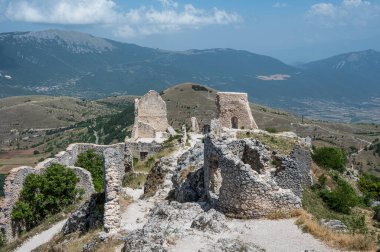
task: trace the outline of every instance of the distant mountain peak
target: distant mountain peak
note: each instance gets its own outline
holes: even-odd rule
[[[69,31],[54,29],[49,30],[13,33],[0,34],[0,36],[13,36],[15,39],[23,41],[26,40],[33,40],[39,43],[53,42],[59,45],[64,47],[69,50],[73,53],[86,53],[99,52],[99,53],[113,50],[115,47],[112,43],[107,40],[102,38],[98,38],[88,34],[74,31]]]

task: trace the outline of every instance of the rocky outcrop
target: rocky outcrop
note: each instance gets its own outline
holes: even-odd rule
[[[193,225],[195,229],[199,228],[212,227],[216,230],[220,230],[223,224],[221,223],[216,224],[215,221],[223,219],[223,215],[217,212],[210,213],[205,219],[210,221],[209,223],[200,221],[196,222],[199,224],[193,224],[194,220],[200,219],[203,214],[206,214],[202,208],[202,205],[195,203],[180,203],[173,201],[171,202],[163,202],[153,209],[148,217],[148,221],[143,228],[129,233],[125,238],[125,246],[123,251],[129,252],[140,251],[167,251],[168,243],[173,242],[174,239],[180,239],[187,236],[189,231],[191,231]],[[215,222],[211,223],[210,218]],[[216,215],[220,215],[217,218]]]
[[[339,220],[329,220],[321,219],[321,224],[329,229],[330,229],[337,232],[348,232],[348,227],[343,223]]]
[[[226,224],[226,219],[224,215],[218,212],[214,209],[210,209],[209,211],[199,216],[192,222],[191,227],[201,231],[207,231],[216,233],[220,233],[227,230],[229,228]]]
[[[62,231],[65,235],[71,233],[75,232],[79,232],[84,233],[89,231],[89,230],[97,227],[103,225],[104,205],[104,193],[98,193],[92,195],[89,200],[86,201],[80,208],[70,215],[70,216],[63,227]]]
[[[235,252],[239,251],[250,252],[262,252],[266,251],[266,250],[252,243],[248,242],[243,242],[237,239],[229,238],[221,238],[210,244],[204,249],[199,250],[198,252]]]

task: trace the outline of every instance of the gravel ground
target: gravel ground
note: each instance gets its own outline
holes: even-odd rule
[[[237,239],[243,242],[255,244],[269,252],[288,251],[319,251],[317,252],[338,251],[328,247],[310,235],[311,234],[303,233],[294,223],[295,219],[275,220],[241,220],[231,219],[226,222],[229,227],[229,231],[218,234],[207,233],[203,232],[195,231],[190,235],[181,240],[177,240],[175,245],[171,247],[169,251],[194,252],[206,246],[212,241],[215,241],[221,238],[230,238]]]

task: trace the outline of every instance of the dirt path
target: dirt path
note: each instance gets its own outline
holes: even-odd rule
[[[61,231],[64,224],[67,220],[68,219],[65,219],[55,224],[50,228],[32,237],[26,241],[19,247],[13,252],[28,252],[51,240],[53,237]]]
[[[277,220],[245,220],[229,219],[227,223],[229,227],[229,231],[217,234],[209,233],[205,234],[196,230],[190,235],[180,240],[176,241],[175,245],[170,247],[168,251],[173,252],[179,251],[186,252],[194,252],[201,249],[211,242],[210,240],[216,241],[221,238],[236,239],[246,243],[251,243],[255,244],[269,252],[286,251],[316,251],[320,252],[337,251],[328,247],[311,236],[310,234],[304,233],[294,224],[295,219]]]
[[[168,172],[163,183],[154,196],[147,199],[140,199],[140,197],[143,193],[143,189],[135,189],[127,188],[127,194],[133,198],[134,200],[121,215],[121,229],[125,231],[132,231],[143,227],[147,220],[145,217],[154,206],[158,203],[164,200],[167,195],[172,187],[172,183],[171,179],[172,175],[172,172]],[[179,149],[167,157],[164,157],[161,161],[162,165],[168,166],[169,170],[173,171],[177,165],[177,160],[188,148],[179,148]]]

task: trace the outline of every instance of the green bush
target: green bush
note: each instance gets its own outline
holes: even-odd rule
[[[352,207],[357,206],[361,201],[360,197],[356,193],[350,184],[344,180],[336,176],[335,175],[334,179],[337,183],[336,188],[332,190],[322,189],[319,193],[320,196],[330,209],[340,213],[349,214]]]
[[[0,174],[0,197],[3,197],[4,195],[4,184],[6,176],[6,174]]]
[[[345,169],[346,160],[346,156],[343,150],[339,148],[333,147],[323,147],[314,150],[313,159],[317,164],[325,168],[330,169],[336,170],[342,173]]]
[[[75,166],[81,167],[87,170],[91,173],[95,190],[97,191],[95,192],[103,192],[104,190],[104,185],[103,164],[103,158],[101,155],[97,154],[91,149],[86,152],[80,154],[79,153],[77,163],[76,161]]]
[[[272,133],[277,133],[277,129],[272,127],[269,127],[265,129],[267,132]]]
[[[380,200],[380,178],[370,174],[366,173],[364,173],[360,178],[358,182],[358,186],[359,188],[363,193],[366,202],[369,203],[370,200]]]
[[[74,171],[58,164],[54,164],[46,169],[45,173],[41,174],[29,174],[26,178],[18,200],[12,212],[12,221],[19,226],[28,230],[38,225],[48,215],[57,213],[67,206],[74,203],[78,195],[79,190],[76,189],[76,185],[79,180]]]

